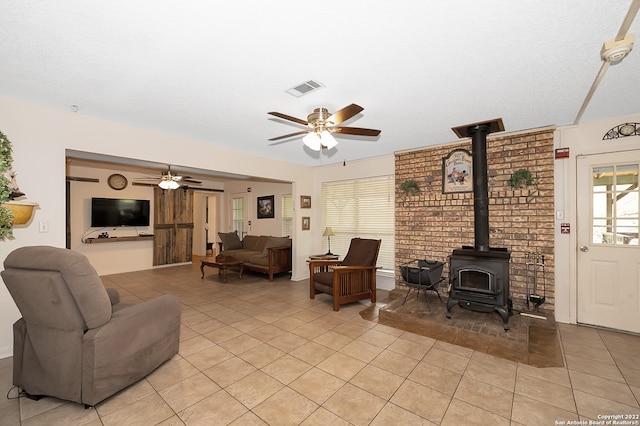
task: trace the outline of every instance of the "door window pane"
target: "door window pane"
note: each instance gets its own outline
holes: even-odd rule
[[[640,201],[638,184],[639,164],[617,165],[596,167],[592,169],[592,239],[593,244],[618,245],[627,245],[638,246],[640,207]]]
[[[282,196],[282,225],[281,236],[286,236],[291,237],[293,229],[293,203],[291,194],[286,194]]]
[[[613,182],[613,167],[595,167],[592,172],[593,178],[593,193],[607,191],[607,189]]]
[[[243,239],[244,233],[244,198],[232,198],[232,230],[237,232],[238,236]]]

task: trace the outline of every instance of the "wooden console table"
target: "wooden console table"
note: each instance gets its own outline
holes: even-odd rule
[[[145,241],[154,239],[154,235],[147,235],[143,236],[127,236],[119,237],[97,238],[88,238],[83,241],[87,244],[106,243],[114,242],[133,241]]]

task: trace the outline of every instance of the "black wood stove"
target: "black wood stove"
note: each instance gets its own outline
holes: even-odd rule
[[[512,305],[509,290],[509,272],[510,252],[505,248],[493,248],[489,246],[489,219],[486,134],[504,130],[501,119],[489,121],[462,126],[452,129],[460,137],[472,137],[472,144],[475,246],[471,247],[467,246],[454,250],[450,257],[450,279],[451,287],[449,299],[447,303],[447,318],[451,318],[451,309],[456,305],[478,312],[497,312],[502,317],[504,330],[509,330],[508,320]]]

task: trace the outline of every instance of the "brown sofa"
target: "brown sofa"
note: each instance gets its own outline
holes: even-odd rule
[[[287,237],[264,236],[246,235],[241,241],[235,232],[224,233],[220,232],[219,236],[222,242],[218,242],[221,255],[230,256],[242,261],[244,269],[266,274],[268,275],[269,281],[273,281],[274,274],[285,272],[290,272],[292,268],[292,248],[291,239]]]
[[[21,247],[10,253],[4,262],[5,270],[0,274],[22,316],[13,326],[14,339],[13,356],[13,384],[21,388],[33,399],[49,396],[93,406],[146,376],[178,352],[180,329],[180,303],[174,296],[165,295],[133,305],[119,303],[119,295],[115,289],[106,289],[97,273],[84,255],[66,249],[44,246]]]

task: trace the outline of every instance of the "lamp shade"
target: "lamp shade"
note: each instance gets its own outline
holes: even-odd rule
[[[163,189],[176,189],[180,187],[180,185],[176,182],[172,180],[162,180],[162,181],[158,183],[158,186]]]
[[[323,233],[323,236],[327,236],[327,237],[335,235],[331,227],[326,227]]]
[[[328,149],[330,149],[338,145],[338,142],[329,131],[325,130],[323,130],[321,134],[320,132],[320,137],[322,141],[322,146],[323,146]]]
[[[304,137],[303,138],[303,143],[309,148],[315,151],[320,151],[322,146],[321,139],[318,134],[314,132],[310,132]]]
[[[331,149],[335,147],[338,143],[334,137],[333,137],[329,131],[325,130],[323,131],[322,131],[320,135],[321,139],[321,144],[328,149]]]

